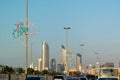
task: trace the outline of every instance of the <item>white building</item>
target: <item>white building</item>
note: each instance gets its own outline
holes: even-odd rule
[[[82,72],[82,55],[78,53],[76,57],[76,66],[77,70]]]
[[[49,70],[49,48],[48,44],[44,41],[42,43],[42,70],[45,70],[47,67]]]
[[[66,62],[66,58],[67,54],[66,56],[66,50],[64,46],[62,45],[61,58],[62,65],[63,63],[65,66]]]
[[[34,66],[33,61],[30,65],[30,68],[34,69]]]
[[[38,71],[42,71],[42,59],[40,57],[38,60]]]

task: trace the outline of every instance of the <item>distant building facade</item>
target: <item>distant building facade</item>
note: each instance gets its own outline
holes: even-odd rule
[[[56,62],[55,58],[52,58],[51,61],[51,69],[52,71],[56,71]]]
[[[66,60],[66,55],[67,57],[66,52],[66,50],[64,46],[62,44],[61,48],[62,46],[61,53],[61,61],[63,68],[63,70],[65,70]]]
[[[104,64],[100,66],[102,67],[114,67],[114,63],[112,62],[107,62]]]
[[[40,57],[38,60],[38,71],[42,71],[42,59]]]
[[[64,73],[64,68],[63,64],[57,64],[57,72]]]
[[[82,71],[82,55],[78,53],[77,52],[76,59],[76,65],[77,71]]]
[[[44,41],[42,43],[42,70],[49,69],[49,48],[48,44]]]
[[[30,68],[34,69],[34,66],[33,61],[30,65]]]

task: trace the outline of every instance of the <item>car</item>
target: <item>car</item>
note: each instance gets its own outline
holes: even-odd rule
[[[70,77],[68,78],[66,79],[68,80],[79,80],[79,77]]]
[[[67,80],[87,80],[87,78],[85,77],[71,77],[67,78]]]
[[[106,77],[108,78],[104,77],[106,78],[99,78],[96,80],[120,80],[118,78]]]
[[[41,76],[31,76],[29,77],[28,77],[24,80],[45,80],[45,78]]]
[[[61,75],[55,75],[54,77],[53,75],[53,80],[67,80],[66,77],[67,76]]]
[[[79,77],[78,76],[79,80],[88,80],[87,77]]]
[[[87,80],[87,78],[85,77],[68,77],[67,80]]]
[[[97,80],[97,76],[93,75],[86,75],[87,79],[90,80]]]

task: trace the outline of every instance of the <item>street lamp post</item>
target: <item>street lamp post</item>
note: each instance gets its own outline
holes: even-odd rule
[[[80,44],[81,50],[81,54],[83,54],[83,50],[84,44]]]
[[[25,57],[26,61],[25,66],[25,74],[27,78],[27,73],[28,61],[28,0],[26,0],[26,30],[27,28],[26,35],[26,53]]]
[[[64,27],[64,28],[66,31],[66,63],[65,70],[68,76],[68,29],[69,31],[70,27]]]

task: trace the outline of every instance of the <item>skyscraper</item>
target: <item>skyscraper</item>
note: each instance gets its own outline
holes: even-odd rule
[[[64,68],[65,69],[66,62],[66,58],[67,54],[66,56],[66,50],[64,46],[62,44],[61,48],[62,46],[61,57],[61,61]]]
[[[56,71],[56,61],[53,57],[51,60],[51,69],[52,71]]]
[[[38,71],[41,71],[42,69],[42,59],[40,57],[38,60]]]
[[[76,67],[78,71],[82,71],[82,55],[78,53],[76,57]]]
[[[63,64],[59,63],[58,65],[57,63],[57,72],[63,73],[64,72],[63,68]]]
[[[44,41],[42,43],[42,70],[49,69],[49,48],[48,44]]]

